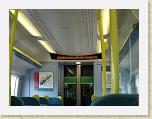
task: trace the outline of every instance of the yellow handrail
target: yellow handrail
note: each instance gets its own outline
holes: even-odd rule
[[[111,9],[110,12],[110,30],[111,46],[111,79],[112,83],[111,81],[112,87],[112,93],[116,93],[115,94],[119,93],[119,48],[118,35],[118,31],[117,16],[117,11],[115,9]]]
[[[107,42],[104,42],[103,30],[102,19],[102,15],[101,10],[98,10],[98,24],[100,35],[101,44],[101,48],[102,54],[101,52],[102,58],[102,92],[103,96],[106,95],[106,56]]]
[[[13,50],[23,55],[35,63],[41,66],[42,66],[42,64],[30,56],[26,54],[19,49],[15,47],[13,47]]]
[[[15,13],[13,19],[12,25],[12,29],[9,43],[9,105],[11,105],[11,78],[12,64],[12,59],[13,49],[14,43],[15,35],[17,24],[17,22],[18,10],[15,10]]]

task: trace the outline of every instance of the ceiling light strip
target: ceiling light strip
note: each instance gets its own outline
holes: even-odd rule
[[[23,12],[19,11],[18,20],[21,25],[33,36],[39,37],[42,38],[42,35],[41,34],[33,24],[26,16],[26,14],[25,16]],[[42,46],[49,52],[51,53],[55,53],[55,50],[51,47],[47,41],[46,40],[44,44],[44,41],[43,43],[39,41]],[[12,16],[14,16],[14,10],[10,10]]]
[[[38,40],[39,43],[50,53],[56,53],[54,50],[47,41],[42,40]]]
[[[29,13],[30,17],[34,20],[37,26],[43,33],[44,37],[47,37],[45,38],[49,40],[46,40],[52,45],[50,45],[53,49],[57,49],[55,51],[59,52],[63,51],[63,50],[57,42],[52,32],[50,31],[49,33],[49,30],[46,24],[45,19],[45,18],[40,15],[38,11],[34,10],[26,10],[27,13]],[[52,42],[49,42],[50,41]]]
[[[42,37],[41,33],[40,33],[30,20],[25,16],[27,15],[24,15],[24,13],[20,11],[19,10],[18,17],[18,21],[29,33],[33,36]],[[10,11],[12,14],[10,15],[14,16],[14,10],[10,10]]]

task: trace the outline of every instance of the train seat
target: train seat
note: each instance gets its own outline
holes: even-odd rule
[[[93,94],[91,97],[91,101],[93,102],[94,101],[98,98],[96,95],[97,94]]]
[[[39,100],[40,105],[43,106],[48,106],[49,105],[49,101],[45,98],[44,97],[40,97]]]
[[[58,98],[56,98],[52,97],[54,98],[49,98],[49,106],[62,106],[62,100]]]
[[[23,101],[25,106],[40,106],[40,104],[38,100],[31,97],[20,97]]]
[[[139,95],[137,94],[111,94],[109,95],[97,98],[96,100],[91,103],[91,106],[138,106],[139,104]]]
[[[39,101],[40,96],[38,95],[34,95],[31,97]]]
[[[14,96],[11,96],[11,106],[24,106],[24,102],[18,97]]]
[[[42,97],[44,98],[48,101],[49,101],[49,97],[50,96],[46,95]]]

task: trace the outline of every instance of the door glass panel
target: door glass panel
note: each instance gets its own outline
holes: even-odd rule
[[[93,94],[93,65],[82,65],[81,68],[81,76],[80,80],[81,86],[81,105],[84,106],[89,106],[91,103],[91,97]]]
[[[11,75],[11,96],[17,96],[18,90],[19,81],[19,77],[16,75]]]
[[[93,65],[82,65],[81,68],[81,76],[93,76]]]
[[[64,68],[64,105],[67,106],[76,106],[76,78],[77,80],[76,75],[76,65],[65,65]]]
[[[64,105],[67,106],[76,106],[76,84],[64,84]]]
[[[91,102],[91,97],[93,94],[93,85],[91,84],[81,84],[81,106],[90,106]]]
[[[80,87],[81,93],[79,94],[77,94],[77,66],[75,65],[65,65],[64,68],[64,105],[67,106],[76,106],[77,104],[77,96],[80,95],[81,97],[81,106],[89,106],[91,103],[91,97],[93,94],[93,65],[83,65],[81,66]]]
[[[76,76],[76,65],[65,65],[64,68],[64,75],[65,77],[69,77]]]

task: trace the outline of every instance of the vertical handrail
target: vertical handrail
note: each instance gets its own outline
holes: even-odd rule
[[[119,48],[118,35],[118,31],[117,16],[117,11],[115,9],[111,9],[110,12],[110,30],[111,46],[111,77],[112,89],[112,93],[118,94],[119,92]]]
[[[15,36],[17,24],[17,22],[18,10],[15,10],[15,12],[13,16],[11,17],[13,18],[12,27],[10,39],[9,44],[9,105],[11,105],[11,77],[12,67],[12,63],[13,49]]]
[[[81,75],[81,65],[79,64],[77,64],[77,80],[76,78],[77,81],[76,88],[77,86],[76,91],[77,95],[76,93],[77,103],[76,101],[77,105],[77,106],[81,106],[81,85],[80,81]]]
[[[101,48],[102,54],[101,52],[102,58],[102,62],[101,60],[102,64],[102,93],[104,97],[106,94],[106,43],[104,41],[103,30],[102,17],[101,10],[98,10],[98,24],[100,35],[101,44]]]

